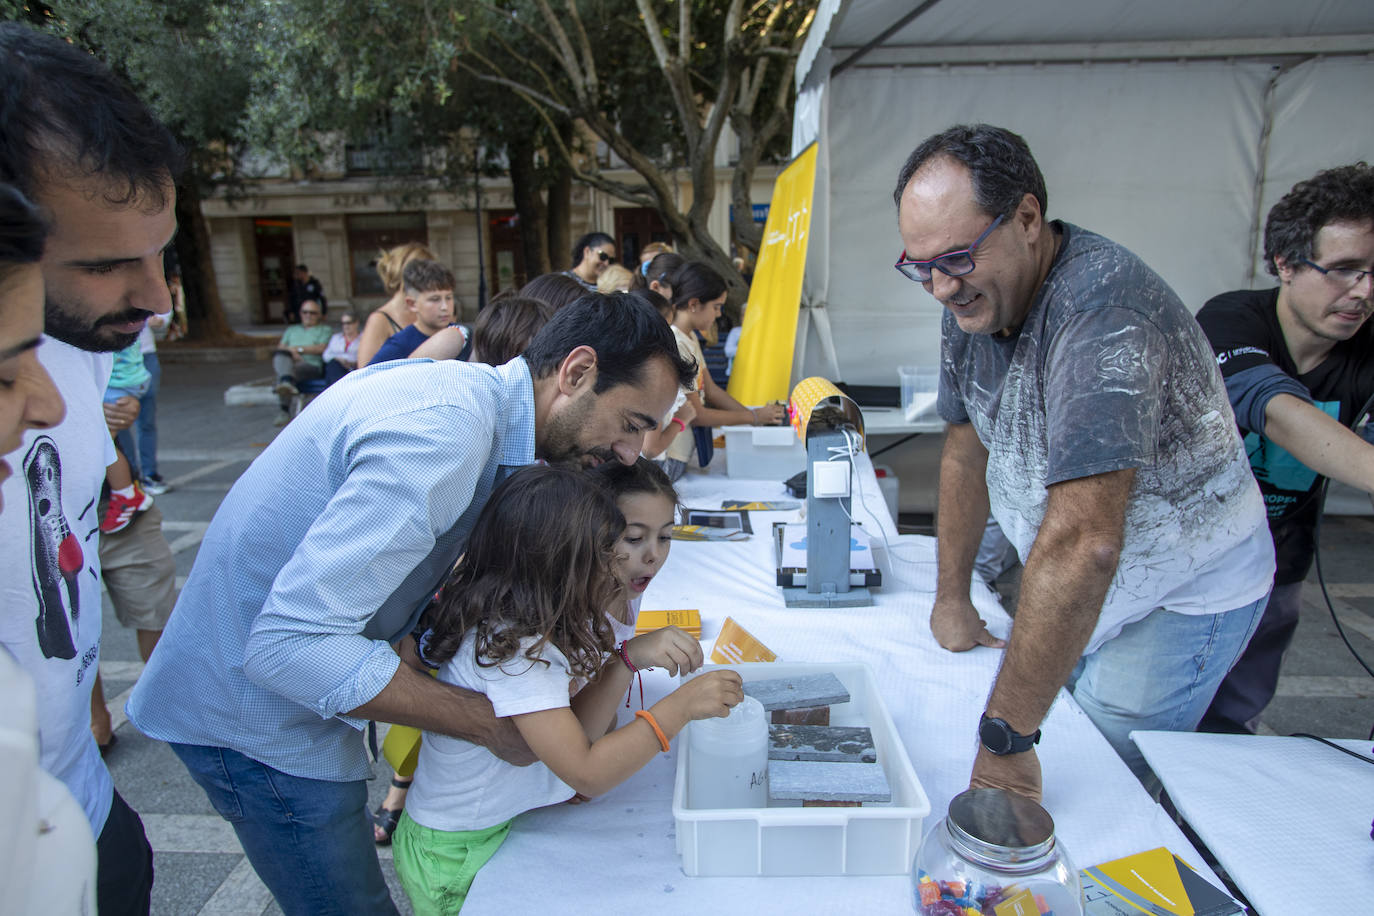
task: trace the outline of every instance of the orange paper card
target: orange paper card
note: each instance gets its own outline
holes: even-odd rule
[[[701,636],[701,621],[699,609],[682,609],[680,610],[641,610],[636,621],[636,634],[640,635],[670,626],[676,626],[699,640]]]
[[[710,659],[715,664],[735,664],[749,662],[771,662],[776,659],[776,655],[731,618],[727,618],[711,652]]]

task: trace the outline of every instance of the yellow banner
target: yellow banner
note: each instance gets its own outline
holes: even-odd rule
[[[743,325],[740,342],[727,392],[742,404],[753,405],[786,400],[789,391],[811,217],[818,146],[814,142],[788,165],[776,180]]]

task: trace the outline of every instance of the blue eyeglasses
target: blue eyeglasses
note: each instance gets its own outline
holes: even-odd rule
[[[998,216],[968,248],[947,253],[928,260],[908,260],[904,249],[894,266],[901,274],[914,281],[924,283],[931,281],[933,270],[937,270],[950,277],[957,277],[970,274],[976,267],[972,254],[986,238],[1003,220],[1004,216]]]
[[[1362,281],[1374,271],[1367,269],[1340,267],[1326,268],[1310,260],[1303,258],[1302,263],[1316,270],[1329,279],[1334,281],[1346,289],[1351,289]]]

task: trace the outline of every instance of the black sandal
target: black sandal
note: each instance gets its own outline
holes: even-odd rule
[[[391,844],[393,836],[404,808],[396,809],[385,808],[383,802],[372,816],[373,824],[384,833],[384,838],[373,837],[377,846],[386,846]],[[391,786],[408,790],[414,780],[400,780],[393,776],[391,780]]]

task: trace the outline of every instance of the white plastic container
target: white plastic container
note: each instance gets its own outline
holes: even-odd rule
[[[936,399],[938,388],[938,369],[934,367],[923,367],[903,366],[898,369],[901,388],[901,405],[907,422],[914,422],[936,418]]]
[[[807,456],[805,447],[790,425],[778,426],[727,426],[719,428],[726,438],[725,455],[727,476],[733,478],[783,481],[806,468]]]
[[[728,717],[693,721],[688,729],[692,732],[690,773],[692,777],[688,785],[689,805],[702,809],[758,808],[767,806],[768,718],[759,700],[746,696],[743,702],[732,709]]]
[[[892,789],[892,802],[854,807],[768,807],[737,809],[700,809],[689,804],[687,788],[691,774],[693,729],[687,728],[679,739],[673,808],[676,825],[676,841],[684,872],[690,876],[763,875],[907,875],[922,838],[922,826],[931,806],[878,690],[871,669],[859,663],[814,664],[772,663],[730,665],[747,681],[832,672],[850,692],[851,702],[831,706],[831,725],[843,726],[866,725],[871,729],[878,760]]]

